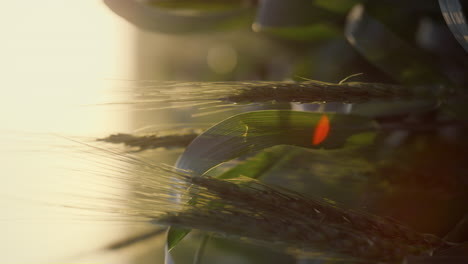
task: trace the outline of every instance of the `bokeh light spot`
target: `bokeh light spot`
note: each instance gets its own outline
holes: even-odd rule
[[[211,48],[208,52],[207,59],[207,63],[210,69],[214,72],[220,74],[225,74],[229,73],[233,71],[237,64],[237,52],[232,46],[228,45],[219,45]]]

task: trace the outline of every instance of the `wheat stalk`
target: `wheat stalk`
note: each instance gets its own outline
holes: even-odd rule
[[[443,240],[431,235],[418,233],[407,227],[384,218],[358,211],[348,210],[314,197],[309,197],[290,191],[261,183],[252,179],[238,178],[234,180],[222,180],[193,174],[188,172],[142,160],[132,155],[120,154],[108,150],[98,149],[98,165],[112,170],[111,177],[128,186],[130,197],[114,196],[104,196],[100,198],[80,199],[72,208],[90,210],[113,215],[118,219],[137,221],[149,221],[157,224],[178,226],[197,229],[228,237],[245,238],[265,244],[276,245],[305,252],[326,252],[369,261],[378,261],[392,263],[397,262],[410,255],[430,255],[432,251],[446,244]],[[116,166],[116,160],[127,166]]]
[[[405,86],[377,83],[351,82],[345,82],[337,84],[311,80],[301,82],[285,81],[247,81],[225,82],[144,82],[137,86],[132,88],[135,100],[126,103],[137,105],[141,109],[164,108],[168,106],[155,106],[159,104],[176,103],[172,107],[209,105],[214,103],[237,104],[262,103],[271,101],[282,102],[312,103],[317,102],[363,103],[376,100],[383,101],[409,100],[416,99],[440,99],[455,93],[450,88],[436,86]]]
[[[164,148],[179,147],[185,147],[201,133],[193,131],[193,132],[179,134],[159,135],[155,134],[141,135],[135,135],[122,133],[114,134],[110,135],[106,137],[97,139],[97,141],[101,141],[116,144],[123,144],[129,147],[137,147],[139,151],[145,150],[146,149],[164,147]]]

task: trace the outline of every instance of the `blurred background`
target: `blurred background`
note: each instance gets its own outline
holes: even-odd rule
[[[0,263],[84,263],[163,263],[164,235],[118,250],[109,250],[109,245],[152,229],[149,225],[120,224],[61,220],[62,212],[56,208],[44,205],[44,201],[61,201],[66,193],[76,190],[81,184],[79,177],[64,176],[63,168],[77,165],[63,154],[74,148],[54,134],[86,139],[102,137],[114,133],[152,132],[170,127],[190,127],[194,122],[199,127],[207,127],[234,112],[224,113],[218,116],[193,118],[191,107],[139,111],[131,104],[111,104],[132,101],[134,88],[151,86],[153,81],[190,81],[299,80],[310,79],[337,83],[346,77],[358,73],[365,74],[354,77],[353,81],[381,82],[399,84],[465,87],[468,81],[467,39],[448,28],[438,1],[369,1],[347,0],[338,1],[280,0],[249,1],[245,0],[177,1],[84,0],[78,1],[43,0],[39,1],[7,1],[0,12],[0,68],[2,75],[0,82],[0,156],[2,171],[0,190],[2,213]],[[155,150],[139,155],[172,165],[182,150],[163,151]],[[232,263],[256,263],[257,259],[234,258]],[[325,106],[330,110],[339,110],[342,104]],[[193,253],[191,246],[185,246]]]
[[[67,193],[80,184],[79,178],[74,181],[57,168],[71,166],[73,161],[62,155],[68,148],[64,147],[55,153],[49,150],[61,140],[49,135],[54,134],[83,137],[107,135],[116,131],[128,132],[131,128],[131,114],[124,108],[96,107],[96,103],[121,99],[126,95],[119,95],[113,92],[120,82],[113,82],[117,79],[133,79],[137,76],[135,56],[137,29],[120,19],[101,2],[92,0],[74,1],[45,0],[41,1],[18,1],[4,2],[0,12],[1,43],[0,48],[1,89],[0,104],[0,163],[2,168],[0,189],[1,203],[1,235],[0,242],[1,252],[0,263],[69,263],[84,262],[89,255],[88,263],[132,263],[125,254],[114,258],[98,257],[93,255],[94,251],[127,235],[128,226],[78,221],[60,218],[62,214],[53,206],[45,206],[44,201],[59,201],[63,199],[59,192]]]

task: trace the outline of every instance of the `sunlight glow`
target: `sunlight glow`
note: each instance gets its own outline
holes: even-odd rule
[[[90,134],[115,125],[116,121],[109,118],[109,113],[99,112],[86,106],[98,103],[106,97],[112,84],[105,79],[120,78],[130,78],[132,70],[130,60],[132,42],[128,35],[132,30],[131,26],[122,21],[105,7],[102,2],[93,0],[75,1],[43,0],[45,1],[8,1],[0,12],[0,28],[2,40],[0,51],[0,70],[2,74],[0,81],[1,96],[0,101],[0,119],[2,123],[0,128],[14,130],[29,131],[27,130],[80,134]]]
[[[111,131],[127,131],[129,120],[121,111],[95,106],[113,95],[115,84],[107,79],[132,77],[131,59],[132,27],[110,12],[101,1],[91,0],[70,1],[54,0],[35,1],[3,1],[0,13],[1,44],[0,49],[0,70],[2,74],[0,81],[0,154],[3,178],[0,193],[2,204],[0,231],[2,235],[0,242],[2,249],[1,263],[48,263],[79,262],[84,260],[77,260],[78,253],[91,251],[123,235],[122,228],[106,224],[74,222],[66,219],[52,206],[46,206],[44,201],[64,201],[61,195],[80,188],[80,181],[73,182],[70,173],[54,169],[58,166],[68,167],[79,164],[68,158],[66,147],[53,150],[60,145],[58,138],[49,134],[72,136],[96,136],[106,135]],[[100,263],[94,259],[92,263]],[[115,261],[107,263],[120,263]]]

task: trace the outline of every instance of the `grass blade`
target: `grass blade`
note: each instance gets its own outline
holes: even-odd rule
[[[325,148],[334,148],[342,146],[350,136],[361,133],[376,130],[376,125],[371,118],[330,113],[326,114],[330,122],[330,131],[321,144],[313,145],[313,140],[317,126],[323,115],[319,113],[289,111],[285,110],[268,110],[240,114],[225,120],[212,127],[203,133],[191,143],[177,161],[176,167],[186,170],[190,170],[198,174],[202,174],[213,167],[221,163],[246,154],[254,152],[276,145],[286,144],[306,147]]]

